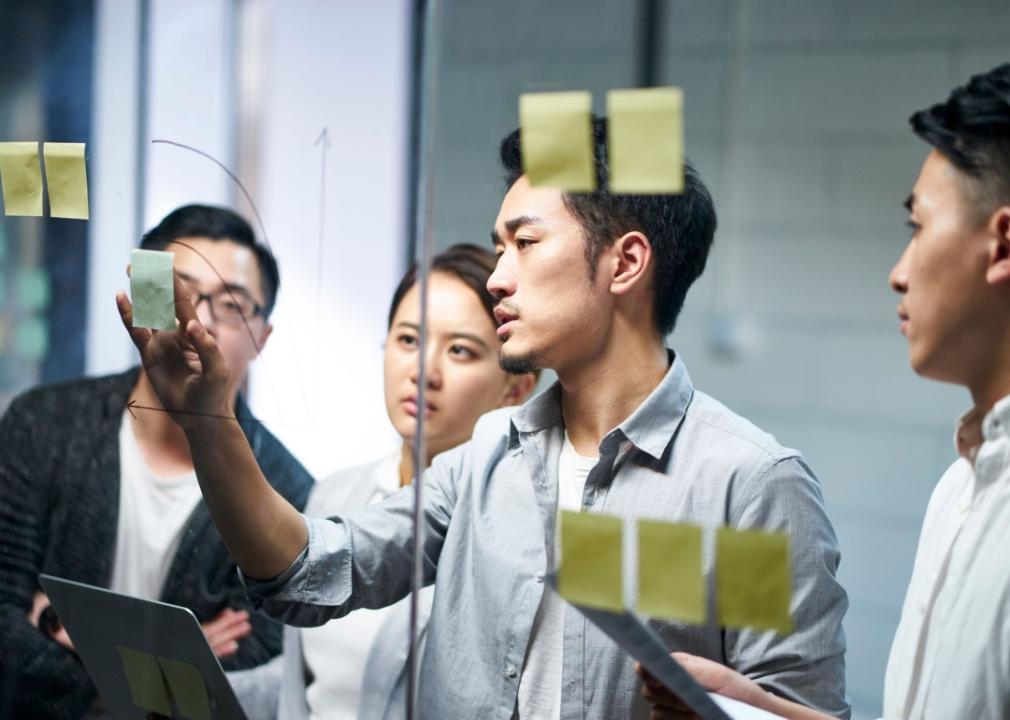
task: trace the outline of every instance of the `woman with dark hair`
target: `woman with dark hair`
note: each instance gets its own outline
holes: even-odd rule
[[[413,444],[418,414],[425,412],[427,463],[436,455],[468,440],[479,416],[493,409],[523,403],[536,384],[534,374],[509,375],[498,366],[494,300],[485,287],[496,261],[493,253],[473,245],[454,245],[434,258],[428,288],[426,363],[427,381],[423,410],[418,404],[420,297],[416,267],[407,272],[395,290],[389,312],[387,340],[384,347],[384,390],[387,414],[403,441],[395,453],[366,465],[342,471],[315,486],[306,508],[306,515],[328,516],[356,505],[378,502],[413,479]],[[285,628],[284,653],[266,666],[229,675],[250,718],[315,719],[403,717],[405,704],[408,598],[386,609],[363,609],[315,629]],[[427,620],[433,588],[421,592],[421,617]]]

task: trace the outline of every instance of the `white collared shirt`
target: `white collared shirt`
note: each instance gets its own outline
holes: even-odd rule
[[[889,720],[906,719],[981,720],[1010,717],[1010,561],[1007,556],[1010,545],[1010,396],[999,401],[980,423],[971,412],[961,420],[955,441],[961,457],[947,470],[934,491],[927,510],[912,575],[885,675],[884,716]]]

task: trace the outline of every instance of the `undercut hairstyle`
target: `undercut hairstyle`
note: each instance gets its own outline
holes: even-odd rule
[[[485,311],[493,324],[497,325],[493,312],[496,301],[487,288],[487,283],[496,266],[497,259],[494,253],[487,249],[471,244],[456,244],[435,255],[432,261],[431,273],[437,272],[449,275],[461,281],[477,295]],[[397,310],[405,295],[417,283],[418,269],[415,263],[403,276],[394,292],[389,311],[387,329],[392,327],[393,320]]]
[[[184,238],[205,238],[216,241],[229,241],[252,250],[256,258],[264,294],[263,318],[267,319],[275,306],[280,280],[278,266],[275,258],[267,247],[257,242],[253,231],[248,222],[235,212],[226,208],[194,204],[181,207],[171,212],[142,237],[140,248],[151,250],[165,250],[174,241]]]
[[[610,193],[608,181],[607,122],[605,118],[593,117],[592,126],[597,191],[585,193],[562,192],[563,202],[583,228],[586,242],[585,256],[592,278],[602,252],[624,234],[637,230],[647,237],[652,247],[654,280],[653,312],[657,329],[664,337],[673,331],[690,287],[704,270],[717,225],[717,217],[712,198],[696,169],[684,159],[684,191],[678,195],[616,194]],[[516,130],[502,140],[498,151],[509,189],[523,175],[520,149],[521,131]]]
[[[999,206],[1010,203],[1010,62],[999,66],[986,73],[973,76],[966,85],[954,89],[947,101],[912,114],[909,121],[915,133],[936,149],[961,172],[978,220],[982,222]]]

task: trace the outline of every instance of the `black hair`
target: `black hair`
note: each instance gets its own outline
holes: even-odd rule
[[[1010,200],[1010,63],[1005,63],[987,72],[973,76],[966,85],[954,89],[947,101],[912,114],[909,121],[915,133],[931,145],[965,175],[980,214],[990,212],[997,206]]]
[[[252,250],[256,257],[265,296],[264,318],[268,318],[275,305],[280,282],[279,272],[276,260],[268,248],[256,241],[255,235],[249,223],[234,211],[220,207],[193,204],[178,208],[170,213],[142,237],[140,248],[152,250],[163,250],[173,241],[188,237],[231,241]]]
[[[695,168],[684,159],[684,191],[678,195],[612,194],[608,186],[607,120],[594,116],[592,125],[597,191],[585,193],[563,192],[563,200],[567,208],[581,224],[586,236],[586,258],[592,276],[601,253],[622,235],[632,231],[641,231],[651,243],[654,257],[654,287],[653,308],[656,325],[663,336],[669,334],[674,328],[689,288],[702,273],[713,241],[717,220],[713,200]],[[523,173],[520,148],[521,134],[518,128],[502,140],[499,151],[507,185],[511,187]]]
[[[496,324],[493,311],[496,301],[486,287],[488,281],[496,266],[496,256],[490,250],[471,244],[456,244],[435,255],[432,261],[431,271],[449,274],[461,281],[477,294],[492,323]],[[394,292],[389,311],[387,327],[391,327],[396,312],[405,295],[416,284],[418,271],[416,263],[405,273]]]

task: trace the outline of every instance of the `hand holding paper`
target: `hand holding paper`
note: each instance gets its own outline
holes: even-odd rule
[[[117,304],[123,324],[140,353],[142,364],[165,410],[169,412],[175,422],[184,428],[196,427],[206,417],[232,417],[231,399],[229,395],[229,371],[214,339],[198,319],[187,290],[178,276],[173,274],[174,312],[179,321],[177,330],[156,331],[134,326],[133,317],[134,308],[124,292],[117,293]]]

